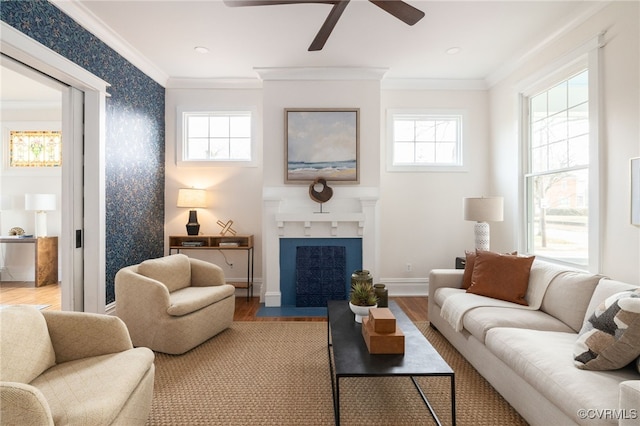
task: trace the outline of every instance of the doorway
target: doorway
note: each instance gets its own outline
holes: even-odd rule
[[[63,147],[63,156],[71,166],[63,169],[62,175],[61,208],[66,214],[62,217],[60,250],[62,269],[68,276],[62,276],[61,309],[100,313],[105,313],[105,211],[104,164],[105,102],[108,83],[22,33],[4,22],[0,22],[0,53],[32,69],[49,76],[67,86],[62,97],[63,109],[73,112],[63,116],[62,132],[70,137]]]
[[[71,113],[63,110],[63,97],[70,88],[53,79],[43,75],[3,55],[0,59],[0,112],[1,143],[0,166],[0,233],[5,242],[0,245],[0,303],[5,304],[27,303],[50,309],[61,309],[61,279],[67,272],[61,269],[60,254],[62,219],[65,211],[61,209],[62,191],[62,147],[66,142],[62,134],[63,116]],[[50,211],[38,213],[29,210],[44,201]],[[24,235],[45,236],[32,243],[24,244],[30,238],[20,238],[20,233]],[[36,231],[36,217],[39,213],[41,229]],[[48,270],[46,276],[36,273],[44,267]]]

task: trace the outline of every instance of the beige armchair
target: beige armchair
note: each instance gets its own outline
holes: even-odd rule
[[[156,259],[147,260],[138,265],[129,266],[117,272],[115,279],[116,313],[127,324],[134,346],[144,346],[156,351],[171,354],[181,354],[195,347],[229,327],[233,320],[235,305],[235,286],[225,284],[224,273],[219,266],[201,260],[189,258],[181,253]]]
[[[127,329],[121,320],[112,316],[77,312],[41,311],[27,305],[17,305],[0,309],[0,421],[4,425],[144,425],[151,409],[155,369],[153,352],[146,348],[133,348]]]

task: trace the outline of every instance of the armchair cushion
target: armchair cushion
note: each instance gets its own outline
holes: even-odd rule
[[[15,305],[3,309],[0,330],[0,342],[11,342],[11,344],[3,344],[1,349],[0,366],[3,381],[29,383],[43,372],[55,364],[55,352],[49,334],[46,322],[40,312],[32,307]]]
[[[177,254],[160,258],[147,260],[138,265],[138,273],[147,277],[158,281],[164,284],[170,292],[172,292],[190,286],[191,282],[191,264],[188,257],[183,254]]]
[[[39,389],[49,403],[55,424],[81,423],[86,424],[111,424],[130,398],[132,392],[143,379],[154,359],[154,353],[146,348],[136,348],[127,351],[75,360],[54,366],[34,380],[31,384]],[[124,370],[128,374],[117,374]]]
[[[173,316],[181,316],[191,313],[208,306],[234,295],[235,287],[226,284],[224,285],[205,287],[189,287],[178,290],[170,294],[170,298],[171,304],[166,312]]]

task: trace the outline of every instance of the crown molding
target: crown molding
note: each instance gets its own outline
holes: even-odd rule
[[[263,82],[257,78],[169,78],[165,87],[168,89],[261,89],[263,86]]]
[[[85,29],[90,32],[155,81],[164,87],[167,83],[169,76],[113,30],[81,3],[77,0],[48,0],[55,6],[70,17]]]
[[[546,37],[528,49],[524,50],[510,61],[508,61],[502,66],[490,73],[485,79],[487,86],[490,88],[499,83],[513,73],[536,55],[546,49],[553,43],[580,25],[599,12],[615,0],[601,0],[587,5],[583,10],[579,12],[570,20],[549,33]]]
[[[253,69],[263,81],[296,80],[304,81],[313,80],[374,80],[381,81],[388,70],[387,68],[365,67],[257,67]]]
[[[413,78],[405,79],[400,78],[396,79],[384,79],[381,84],[381,89],[384,90],[487,90],[488,88],[486,81],[479,79],[470,80],[462,79],[423,79]]]

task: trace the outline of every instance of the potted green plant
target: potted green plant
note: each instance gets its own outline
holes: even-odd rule
[[[352,282],[349,307],[355,315],[356,322],[361,323],[363,317],[369,316],[369,309],[377,307],[378,300],[373,286],[370,282],[362,281]]]

